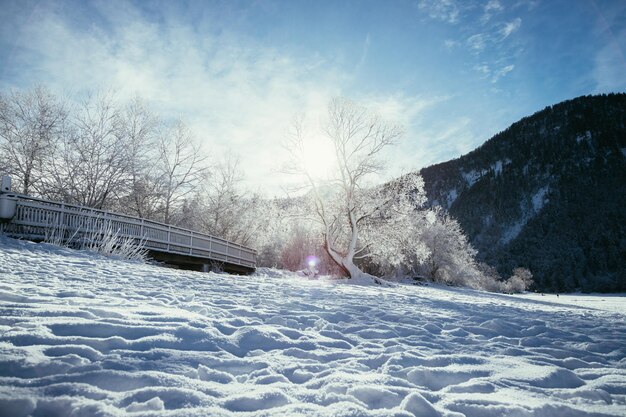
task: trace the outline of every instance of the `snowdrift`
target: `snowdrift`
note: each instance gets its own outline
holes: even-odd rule
[[[602,297],[586,297],[583,305],[563,296],[534,297],[497,295],[462,289],[400,285],[387,287],[354,285],[328,280],[311,280],[275,270],[246,277],[178,271],[44,245],[0,238],[0,416],[405,416],[626,416],[626,305],[623,298],[611,298],[611,308],[603,309]]]

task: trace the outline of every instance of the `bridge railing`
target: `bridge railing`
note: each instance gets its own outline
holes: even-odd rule
[[[94,236],[104,230],[110,230],[121,238],[130,238],[140,242],[146,249],[156,251],[208,259],[214,261],[232,264],[254,269],[256,265],[256,251],[248,247],[206,234],[158,222],[115,213],[16,194],[10,194],[11,198],[16,198],[17,202],[14,215],[10,221],[0,224],[0,231],[10,236],[35,240],[45,240],[51,236],[56,240],[62,240],[77,236]]]

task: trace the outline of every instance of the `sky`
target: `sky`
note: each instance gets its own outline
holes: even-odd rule
[[[193,130],[204,151],[216,162],[229,153],[239,158],[247,189],[269,195],[282,195],[290,180],[280,169],[288,157],[282,146],[295,114],[302,114],[312,126],[322,118],[330,98],[347,97],[406,129],[401,141],[386,153],[388,169],[378,181],[463,155],[519,119],[555,103],[582,95],[626,91],[626,0],[472,0],[238,1],[64,1],[0,0],[0,92],[45,85],[59,95],[74,97],[100,90],[114,89],[120,102],[139,94],[164,119],[182,118]]]

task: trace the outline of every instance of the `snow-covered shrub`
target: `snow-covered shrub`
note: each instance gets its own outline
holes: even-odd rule
[[[84,224],[72,230],[61,230],[50,226],[46,231],[44,241],[54,245],[95,252],[106,256],[129,260],[134,260],[144,262],[148,261],[148,253],[144,246],[144,242],[131,237],[123,236],[116,230],[114,230],[110,221],[102,221],[99,219],[93,219],[90,223],[91,227],[98,223],[99,227],[95,228],[88,227]],[[89,230],[86,232],[82,232],[83,227]]]
[[[504,292],[515,293],[520,293],[526,291],[533,283],[533,277],[531,271],[525,268],[519,267],[514,269],[511,277],[504,283],[503,288]]]
[[[497,269],[485,263],[480,263],[476,266],[480,272],[480,276],[478,279],[478,287],[481,289],[492,292],[499,292],[503,291],[503,283]]]
[[[79,240],[79,248],[83,250],[89,250],[107,256],[130,260],[135,260],[143,262],[147,261],[147,251],[144,247],[143,242],[131,237],[122,236],[117,230],[114,230],[110,221],[104,221],[99,229],[90,232]]]
[[[67,229],[59,228],[53,225],[49,225],[49,226],[45,228],[44,235],[44,242],[57,246],[62,246],[69,247],[71,242],[75,241],[78,229],[73,229],[70,233]]]
[[[476,250],[471,246],[463,232],[460,224],[446,213],[439,209],[431,209],[423,216],[422,227],[420,238],[428,250],[428,254],[419,267],[419,272],[431,280],[449,285],[462,286],[467,286],[475,288],[482,288],[481,284],[484,279],[475,259]]]

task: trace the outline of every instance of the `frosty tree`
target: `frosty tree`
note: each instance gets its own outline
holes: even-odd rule
[[[45,87],[39,86],[29,91],[23,92],[16,91],[9,94],[0,94],[0,171],[13,175],[17,188],[21,193],[28,194],[40,188],[40,184],[46,176],[46,167],[54,157],[55,148],[66,127],[68,113],[65,103],[54,96]]]
[[[115,195],[125,189],[129,161],[124,151],[127,147],[126,137],[122,135],[120,113],[113,93],[111,91],[87,96],[82,102],[77,113],[71,117],[71,126],[61,140],[57,150],[57,157],[50,161],[48,192],[57,198],[67,202],[102,209],[108,208]]]
[[[207,233],[244,244],[249,244],[260,225],[262,217],[257,216],[256,210],[259,205],[260,196],[245,192],[241,184],[244,179],[244,173],[240,166],[238,157],[229,153],[213,166],[203,182],[198,196],[201,201],[201,210],[196,214],[200,223],[199,228]]]
[[[120,113],[121,131],[127,142],[124,151],[128,160],[128,191],[119,201],[120,210],[144,218],[157,218],[159,201],[159,187],[157,166],[153,163],[156,158],[154,150],[158,144],[157,139],[159,126],[161,122],[158,116],[152,113],[147,105],[139,96],[135,96],[123,109]]]
[[[183,199],[194,191],[199,184],[206,172],[205,163],[207,159],[201,152],[199,146],[195,141],[191,130],[179,119],[161,133],[158,143],[159,157],[156,165],[158,174],[161,193],[161,203],[163,207],[163,222],[167,223],[171,221],[172,212]]]
[[[453,285],[465,285],[473,287],[482,287],[484,280],[475,259],[476,252],[469,242],[462,229],[459,222],[439,208],[428,210],[421,220],[420,233],[421,240],[428,250],[428,254],[421,264],[419,270],[425,277],[432,281]]]
[[[287,147],[294,159],[286,171],[300,174],[306,179],[305,186],[311,199],[314,216],[320,226],[325,249],[330,257],[353,279],[366,275],[354,262],[359,259],[373,256],[382,247],[380,239],[389,238],[389,234],[382,235],[371,232],[371,228],[377,226],[387,226],[397,221],[397,190],[391,192],[383,187],[367,187],[367,181],[371,176],[382,172],[381,152],[393,143],[404,133],[400,126],[387,122],[352,101],[342,98],[337,98],[329,101],[327,119],[321,126],[322,140],[331,141],[334,163],[326,178],[317,178],[307,161],[306,142],[308,138],[301,119],[296,120]],[[391,245],[391,240],[386,244]]]

